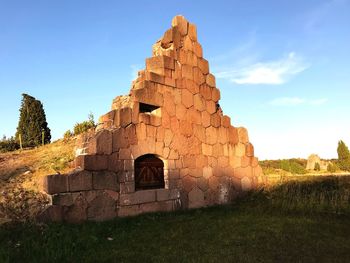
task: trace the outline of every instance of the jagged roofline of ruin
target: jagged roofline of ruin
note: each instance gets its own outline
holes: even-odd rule
[[[144,70],[140,70],[136,79],[132,81],[131,89],[128,95],[117,96],[112,102],[111,111],[126,108],[133,108],[135,102],[148,102],[154,104],[158,102],[158,106],[162,106],[163,102],[152,100],[148,100],[143,96],[142,101],[140,101],[137,90],[145,88],[155,92],[154,86],[150,82],[156,83],[174,88],[180,88],[191,83],[183,83],[185,81],[180,81],[184,76],[190,82],[194,78],[195,84],[206,85],[212,88],[216,88],[215,77],[209,71],[209,63],[203,56],[202,45],[198,42],[197,33],[197,29],[195,25],[187,21],[181,14],[173,18],[171,26],[163,35],[152,47],[152,57],[146,59],[146,66]],[[220,92],[218,88],[212,91],[214,100],[217,104],[220,98]],[[110,122],[110,118],[104,115],[99,119],[99,123]],[[192,72],[187,66],[197,66]],[[188,71],[186,74],[182,74],[182,71]],[[200,77],[203,72],[204,78]],[[99,126],[97,130],[103,127]],[[175,72],[172,75],[171,71]],[[110,113],[105,115],[112,115]]]

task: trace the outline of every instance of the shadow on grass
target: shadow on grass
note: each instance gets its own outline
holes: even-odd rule
[[[7,262],[174,262],[344,262],[350,262],[350,235],[349,202],[345,205],[349,197],[349,178],[324,178],[320,180],[307,180],[303,182],[291,182],[271,188],[248,193],[231,205],[168,213],[154,213],[131,218],[121,218],[106,222],[89,222],[79,225],[58,224],[42,225],[28,224],[10,224],[0,227],[0,262]]]

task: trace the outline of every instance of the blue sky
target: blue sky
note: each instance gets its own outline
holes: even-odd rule
[[[197,25],[198,38],[203,47],[204,57],[209,60],[211,71],[216,75],[222,98],[220,102],[225,114],[230,115],[233,126],[247,126],[257,156],[261,159],[271,159],[297,157],[305,157],[314,152],[325,158],[336,157],[337,140],[342,139],[350,146],[350,125],[349,121],[350,105],[350,0],[239,1],[143,1],[124,3],[120,1],[0,1],[0,89],[1,93],[0,116],[0,135],[14,136],[18,120],[22,93],[28,93],[43,102],[49,125],[54,139],[58,139],[77,122],[85,120],[91,111],[97,118],[109,110],[113,98],[118,95],[127,94],[136,71],[144,67],[144,59],[151,56],[151,46],[170,26],[172,17],[180,13]]]

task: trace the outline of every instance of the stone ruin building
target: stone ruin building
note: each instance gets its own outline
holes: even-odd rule
[[[327,170],[327,166],[332,163],[331,162],[323,160],[316,154],[311,154],[308,158],[306,168],[308,170],[315,170],[316,163],[318,163],[320,167],[320,170],[324,171]]]
[[[223,113],[219,105],[220,92],[216,85],[215,78],[210,72],[208,61],[204,58],[202,48],[197,39],[196,25],[188,22],[183,16],[175,16],[172,21],[172,25],[153,46],[152,57],[146,59],[146,68],[138,72],[138,77],[133,81],[129,95],[116,97],[113,101],[111,111],[100,117],[96,130],[80,138],[80,145],[75,163],[76,169],[69,174],[58,174],[47,176],[45,180],[45,191],[52,196],[52,205],[40,216],[47,220],[56,221],[79,222],[86,220],[103,220],[149,212],[194,208],[229,203],[239,194],[263,184],[265,179],[254,153],[253,145],[249,141],[246,128],[232,126],[230,118]]]

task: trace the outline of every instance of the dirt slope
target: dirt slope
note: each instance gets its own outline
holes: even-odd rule
[[[30,219],[42,210],[48,201],[48,197],[42,191],[42,180],[45,175],[56,173],[65,173],[72,169],[72,162],[74,159],[74,151],[75,139],[73,138],[70,140],[59,140],[53,143],[37,148],[5,153],[0,153],[0,218],[7,218],[19,220]]]

